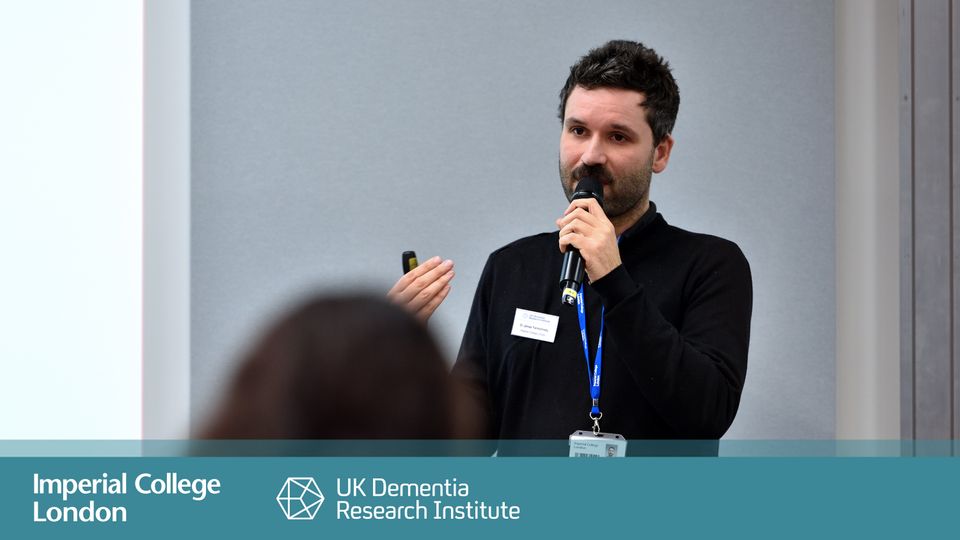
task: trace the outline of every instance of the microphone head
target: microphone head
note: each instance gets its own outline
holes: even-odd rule
[[[584,176],[578,182],[571,200],[586,198],[595,198],[599,203],[602,208],[603,205],[603,190],[602,183],[593,177],[591,176]]]

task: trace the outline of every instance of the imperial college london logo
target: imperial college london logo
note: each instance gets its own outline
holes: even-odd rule
[[[278,494],[276,499],[288,520],[313,520],[319,508],[324,501],[324,497],[313,478],[307,477],[289,477]]]

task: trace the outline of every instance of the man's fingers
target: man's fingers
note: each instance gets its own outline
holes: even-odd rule
[[[416,301],[424,291],[430,289],[431,297],[439,287],[436,285],[438,281],[442,281],[446,275],[453,272],[453,263],[449,259],[437,265],[436,267],[413,280],[406,289],[400,292],[399,297],[404,303]],[[449,281],[450,276],[445,280]],[[418,306],[423,302],[418,302]],[[429,288],[433,285],[433,289]]]
[[[405,304],[415,299],[418,294],[435,282],[448,272],[452,271],[453,264],[451,260],[440,262],[439,257],[434,257],[423,265],[411,271],[400,279],[388,294],[389,298],[400,303]]]
[[[421,289],[417,290],[407,303],[411,311],[418,312],[421,308],[429,303],[453,278],[455,274],[451,267],[446,272],[435,279]]]
[[[562,253],[566,252],[568,247],[574,247],[582,251],[585,244],[585,237],[581,233],[571,232],[560,236],[559,243],[560,250]]]
[[[589,228],[586,227],[584,222],[578,219],[574,219],[574,220],[566,223],[562,226],[560,232],[559,231],[560,236],[574,232],[578,230],[585,230]]]
[[[592,238],[596,236],[597,227],[593,225],[584,222],[576,218],[575,220],[564,225],[559,232],[559,236],[562,248],[564,244],[564,238],[568,238],[565,243],[571,243],[571,241],[568,237],[573,234],[576,234],[579,239],[588,238]],[[582,247],[579,243],[574,247]]]
[[[412,313],[420,320],[425,323],[450,292],[450,281],[454,278],[453,264],[452,260],[443,260],[439,257],[434,257],[404,275],[391,289],[387,294],[388,298]]]
[[[426,322],[447,296],[451,290],[451,286],[448,282],[430,301],[416,312],[416,317],[422,321]]]
[[[593,214],[602,213],[602,210],[597,200],[593,198],[585,198],[583,199],[575,199],[570,203],[564,212],[564,215],[571,213],[579,208],[589,213]]]
[[[397,295],[409,286],[413,281],[439,266],[442,260],[439,256],[435,256],[421,264],[401,277],[390,291],[388,292],[388,296],[393,297]]]
[[[567,213],[562,217],[556,221],[557,225],[561,228],[565,225],[575,220],[579,220],[592,225],[598,225],[600,222],[598,217],[581,208],[574,208],[572,212]]]

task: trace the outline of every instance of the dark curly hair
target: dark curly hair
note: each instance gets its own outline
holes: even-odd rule
[[[568,97],[577,85],[587,89],[614,88],[638,91],[645,95],[646,119],[652,130],[655,144],[659,144],[673,129],[679,107],[679,90],[668,63],[653,50],[638,42],[622,40],[613,40],[591,50],[571,67],[569,76],[560,93],[559,118],[563,121]]]

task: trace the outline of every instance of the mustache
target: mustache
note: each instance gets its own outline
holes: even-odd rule
[[[612,183],[612,175],[601,165],[582,165],[571,170],[571,177],[575,182],[579,182],[584,177],[591,176],[602,183],[607,184]]]

